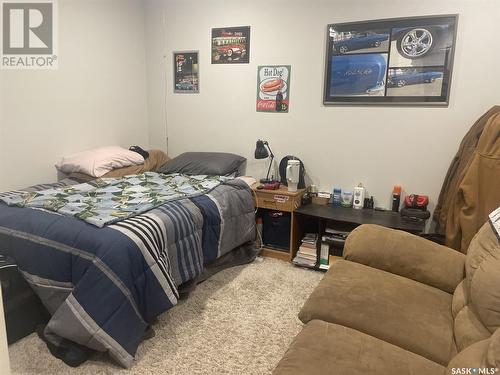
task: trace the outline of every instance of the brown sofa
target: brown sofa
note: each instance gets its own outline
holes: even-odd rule
[[[471,242],[466,256],[456,251],[410,234],[373,225],[362,225],[352,232],[347,240],[342,260],[335,262],[302,308],[299,317],[305,325],[273,372],[274,375],[305,374],[355,374],[440,375],[458,373],[454,368],[500,368],[500,243],[487,222]]]

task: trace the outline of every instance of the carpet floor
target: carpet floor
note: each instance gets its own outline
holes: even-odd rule
[[[217,274],[198,286],[187,299],[180,302],[176,307],[161,315],[154,327],[156,335],[140,344],[133,367],[127,370],[120,368],[105,355],[98,355],[77,368],[70,368],[50,354],[45,344],[34,333],[9,347],[12,374],[111,374],[115,373],[132,374],[167,374],[184,375],[237,374],[242,375],[269,374],[283,355],[290,343],[303,326],[296,316],[304,302],[321,279],[324,273],[295,267],[289,263],[267,258],[258,258],[253,263],[228,269]]]

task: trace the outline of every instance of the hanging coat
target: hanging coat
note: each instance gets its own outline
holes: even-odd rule
[[[465,136],[456,155],[451,164],[445,179],[434,215],[438,230],[445,235],[447,245],[465,253],[472,238],[487,219],[489,213],[500,206],[500,106],[495,106],[478,120]]]

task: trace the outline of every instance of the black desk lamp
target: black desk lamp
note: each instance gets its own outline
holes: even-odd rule
[[[269,179],[269,175],[272,164],[273,163],[274,155],[271,150],[267,141],[258,140],[256,143],[255,156],[256,159],[264,159],[270,156],[270,162],[266,177],[265,179],[261,179],[260,182],[263,183],[270,183],[275,181]]]

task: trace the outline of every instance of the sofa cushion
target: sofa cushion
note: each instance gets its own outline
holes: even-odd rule
[[[457,351],[459,352],[474,343],[488,338],[492,335],[487,328],[483,325],[474,312],[472,306],[468,305],[460,310],[455,318],[454,325],[455,342],[457,347]]]
[[[498,374],[500,369],[500,330],[498,330],[488,339],[480,341],[471,345],[456,355],[450,362],[447,369],[447,374],[457,374],[456,368],[473,368],[488,369],[486,373],[483,369],[483,374]]]
[[[486,357],[490,343],[489,339],[472,344],[468,347],[456,355],[449,363],[447,369],[447,374],[457,373],[456,370],[458,368],[482,368],[487,367],[486,362]],[[455,372],[453,371],[455,368]]]
[[[466,261],[466,276],[468,293],[470,297],[470,301],[473,306],[475,311],[482,322],[489,330],[492,334],[500,325],[500,245],[488,221],[482,227],[471,242],[468,251]]]
[[[402,231],[371,224],[364,224],[353,230],[346,240],[343,255],[344,259],[356,262],[408,278],[440,289],[451,294],[465,277],[464,266],[465,256],[458,252],[418,236]]]
[[[500,370],[500,328],[490,337],[490,342],[486,356],[486,365],[489,367],[494,367]]]
[[[306,302],[298,316],[305,323],[314,319],[322,320],[346,326],[358,330],[445,365],[456,352],[453,336],[453,321],[451,311],[452,295],[433,287],[383,271],[356,263],[341,260],[334,263]]]
[[[465,280],[463,280],[456,288],[453,295],[452,304],[452,314],[454,318],[455,318],[460,311],[469,303],[467,293]]]
[[[317,320],[310,321],[294,340],[290,347],[273,372],[274,375],[300,375],[304,374],[327,375],[385,375],[389,374],[408,375],[420,374],[431,375],[443,375],[444,368],[432,361],[368,335],[346,327]]]

